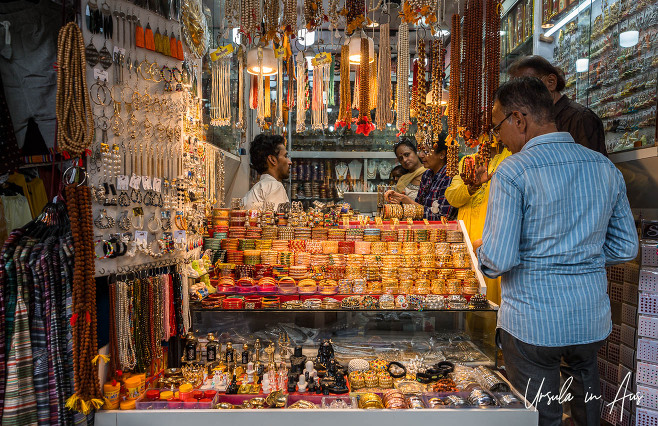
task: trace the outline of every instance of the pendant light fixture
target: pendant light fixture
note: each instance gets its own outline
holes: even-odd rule
[[[349,46],[349,60],[350,64],[355,65],[359,65],[361,62],[361,39],[365,37],[368,41],[369,47],[369,58],[368,63],[372,63],[375,59],[374,48],[374,43],[373,39],[367,36],[363,30],[356,32],[348,38],[347,43]]]
[[[273,49],[265,47],[262,50],[262,68],[263,66],[262,75],[265,76],[269,76],[277,74],[277,63]],[[258,47],[248,50],[247,57],[247,73],[254,75],[258,75],[260,71],[258,64]]]

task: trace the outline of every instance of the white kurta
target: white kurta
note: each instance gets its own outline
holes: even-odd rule
[[[284,185],[269,174],[265,173],[261,175],[260,179],[250,190],[243,199],[244,207],[246,209],[252,209],[261,208],[263,203],[266,202],[273,203],[275,210],[279,204],[288,203],[289,199]]]

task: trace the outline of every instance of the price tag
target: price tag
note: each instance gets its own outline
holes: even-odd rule
[[[320,53],[316,55],[315,56],[312,60],[311,62],[313,66],[317,66],[328,63],[331,61],[331,56],[329,53],[325,52],[324,53]]]
[[[139,190],[140,189],[141,179],[139,176],[133,174],[130,179],[130,181],[129,186],[134,189],[137,190]]]
[[[212,61],[216,61],[222,58],[230,56],[234,51],[234,46],[231,44],[227,44],[229,45],[221,46],[210,54],[210,56]]]
[[[146,231],[136,231],[135,234],[135,240],[138,245],[146,245],[148,241],[148,232]]]
[[[423,221],[426,226],[429,226],[430,225],[428,220],[425,218],[423,218]]]
[[[174,232],[174,239],[175,243],[181,243],[185,244],[186,242],[186,231],[182,230],[179,230]]]
[[[394,218],[393,217],[392,222],[393,227],[397,227],[399,224],[400,223],[398,218]]]
[[[161,192],[162,180],[159,178],[154,178],[152,184],[152,189],[157,192],[159,193]]]
[[[383,223],[383,221],[381,217],[377,216],[375,216],[374,221],[375,219],[375,223],[377,226],[381,226]]]
[[[97,80],[99,79],[103,81],[108,81],[109,76],[107,71],[105,70],[101,70],[97,68],[94,68],[94,79]]]
[[[118,189],[123,191],[128,190],[129,186],[129,180],[128,176],[124,175],[119,175],[117,178],[117,187]]]
[[[409,225],[413,225],[413,219],[410,217],[406,219],[407,224]]]
[[[344,217],[342,218],[343,226],[348,227],[349,227],[350,224],[349,219],[348,217]]]
[[[152,189],[151,178],[148,176],[142,176],[142,185],[145,190],[150,190]]]
[[[275,57],[278,59],[281,58],[285,58],[287,52],[285,47],[281,47],[279,48],[274,50]]]

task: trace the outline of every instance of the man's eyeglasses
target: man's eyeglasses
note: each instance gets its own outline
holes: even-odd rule
[[[498,124],[491,129],[492,133],[496,135],[497,136],[499,136],[499,132],[500,128],[504,122],[512,116],[515,111],[511,111],[513,112],[508,113]],[[523,113],[521,112],[522,115],[526,117],[527,113]]]

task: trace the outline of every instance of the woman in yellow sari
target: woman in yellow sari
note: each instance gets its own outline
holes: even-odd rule
[[[472,243],[482,237],[487,208],[489,193],[489,182],[499,164],[511,154],[506,148],[489,159],[488,166],[479,166],[475,171],[475,182],[471,185],[467,185],[459,174],[453,177],[451,184],[445,191],[446,200],[453,206],[458,208],[458,220],[463,220]],[[500,304],[500,278],[494,280],[484,277],[487,284],[487,298],[496,304]],[[464,158],[460,161],[459,170],[463,172]]]
[[[417,154],[417,150],[415,144],[408,139],[401,139],[393,148],[400,165],[408,172],[400,177],[394,189],[398,193],[406,195],[413,200],[415,200],[418,192],[421,179],[423,174],[427,169],[422,164]]]

